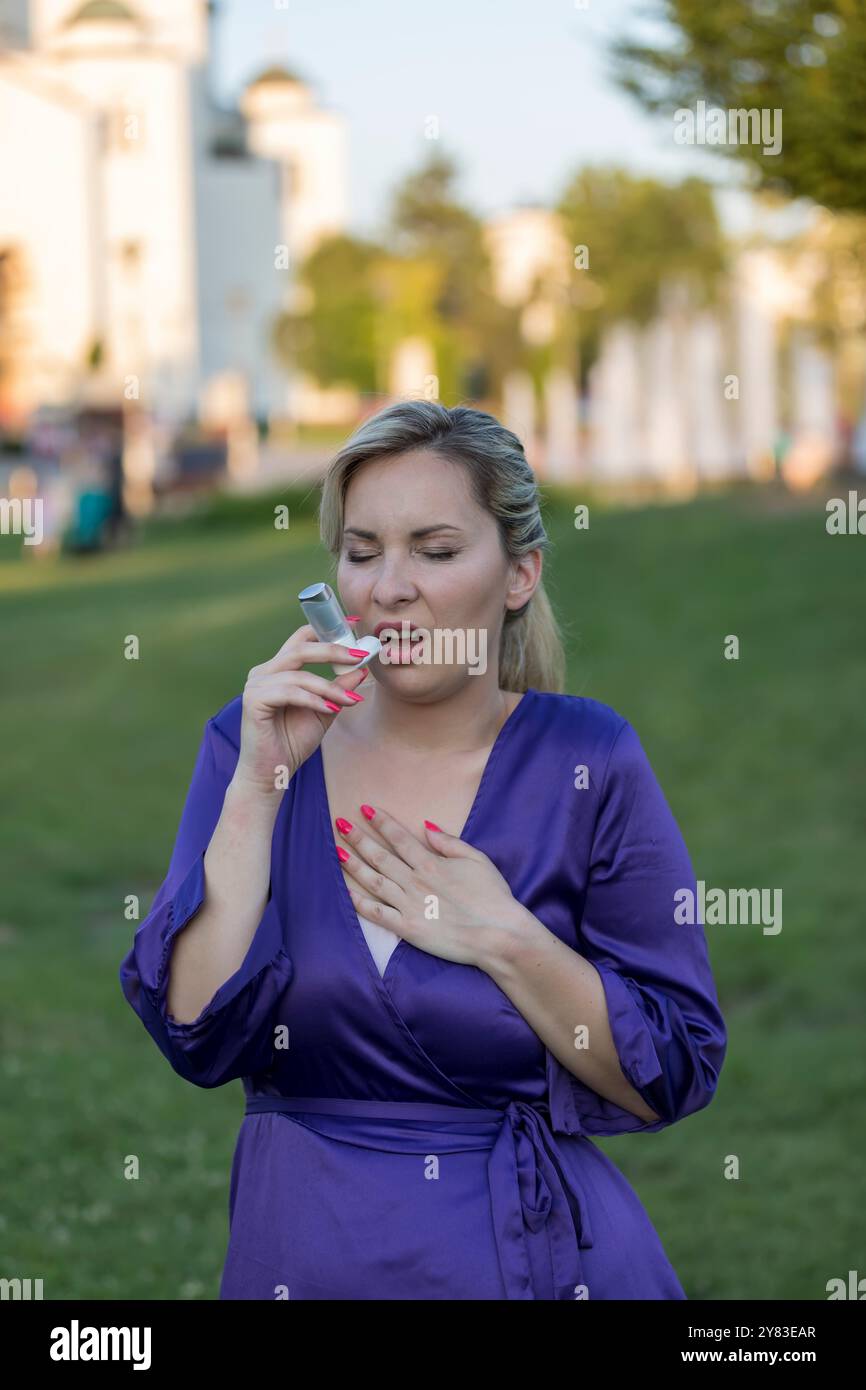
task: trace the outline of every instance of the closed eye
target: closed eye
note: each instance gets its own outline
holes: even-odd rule
[[[439,560],[447,560],[453,558],[458,552],[455,550],[439,550],[441,551],[421,552],[428,558]],[[365,562],[375,557],[370,554],[365,555],[349,552],[346,557],[350,562],[357,564]]]

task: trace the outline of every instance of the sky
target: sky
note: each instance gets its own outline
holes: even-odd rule
[[[552,205],[575,170],[584,164],[617,163],[635,172],[674,181],[694,173],[721,187],[737,177],[729,161],[699,148],[675,145],[669,121],[648,115],[612,81],[606,47],[614,34],[635,33],[638,12],[649,0],[221,0],[215,31],[216,97],[226,105],[235,102],[244,84],[271,63],[286,65],[308,79],[320,103],[342,113],[348,126],[349,230],[373,237],[385,223],[393,187],[436,148],[455,157],[460,167],[459,193],[478,215],[487,216],[529,202]],[[726,229],[739,234],[755,224],[751,201],[742,193],[722,190],[717,204]],[[438,121],[439,141],[427,139],[424,129],[431,115]]]

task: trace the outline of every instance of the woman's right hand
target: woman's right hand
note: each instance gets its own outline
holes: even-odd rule
[[[303,670],[304,663],[351,663],[359,660],[342,644],[320,642],[311,624],[299,627],[270,661],[251,669],[243,693],[240,754],[232,782],[273,797],[280,797],[287,781],[318,746],[338,711],[327,708],[326,700],[348,709],[358,702],[348,695],[361,683],[367,671],[367,664],[331,679]]]

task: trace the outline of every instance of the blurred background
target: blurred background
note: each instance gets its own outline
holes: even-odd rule
[[[303,620],[297,591],[332,572],[316,528],[317,485],[335,450],[360,420],[397,398],[421,397],[489,409],[520,435],[540,482],[553,549],[547,580],[568,644],[570,693],[605,700],[635,724],[707,885],[784,891],[784,927],[706,926],[731,1044],[717,1097],[710,1109],[662,1133],[599,1141],[638,1189],[690,1298],[819,1299],[863,1259],[863,892],[857,876],[866,815],[862,717],[866,700],[866,13],[860,0],[535,0],[443,0],[431,11],[388,0],[0,0],[0,709],[4,734],[0,812],[0,1076],[4,1138],[0,1158],[0,1277],[43,1279],[45,1298],[215,1298],[225,1249],[229,1163],[243,1104],[240,1083],[208,1094],[175,1077],[121,997],[116,970],[165,872],[202,725]],[[141,1180],[123,1178],[129,1153],[141,1155]]]

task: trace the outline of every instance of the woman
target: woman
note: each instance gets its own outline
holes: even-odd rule
[[[708,1104],[714,1093],[727,1044],[702,928],[676,924],[674,894],[695,885],[687,849],[635,732],[612,707],[562,692],[563,654],[541,576],[545,536],[535,480],[518,438],[485,412],[413,400],[394,405],[364,423],[335,458],[324,482],[320,521],[344,604],[362,633],[393,629],[372,669],[320,677],[304,667],[347,660],[345,649],[320,643],[309,625],[298,628],[274,657],[251,671],[243,693],[207,721],[167,877],[120,970],[124,994],[178,1074],[205,1088],[242,1078],[247,1099],[230,1178],[230,1240],[219,1296],[226,1299],[681,1299],[687,1297],[633,1188],[589,1136],[659,1130]],[[410,625],[422,629],[419,647],[404,639]]]

